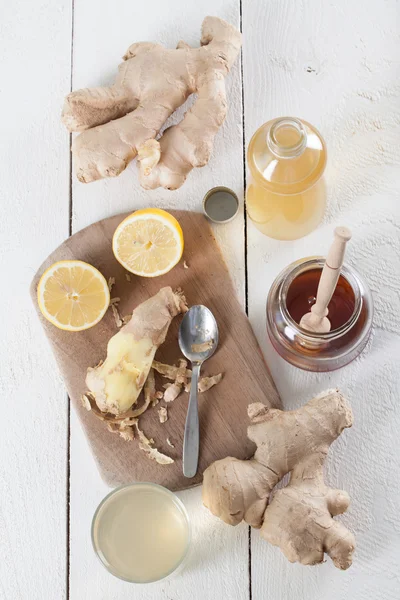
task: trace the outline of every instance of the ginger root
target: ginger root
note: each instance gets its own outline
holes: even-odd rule
[[[126,413],[136,402],[150,371],[156,350],[164,341],[172,319],[178,314],[187,310],[185,299],[180,292],[173,292],[169,286],[161,289],[157,294],[141,304],[133,311],[131,320],[122,327],[120,331],[111,338],[108,344],[106,360],[96,367],[88,369],[86,383],[97,405],[101,412],[117,415]]]
[[[284,411],[268,407],[260,403],[249,404],[248,411],[251,424],[248,428],[248,436],[258,447],[252,460],[244,461],[229,457],[215,462],[204,471],[203,502],[212,513],[230,525],[236,525],[244,520],[250,525],[261,529],[261,536],[274,545],[279,546],[289,561],[312,565],[323,561],[325,552],[330,556],[337,568],[346,569],[351,565],[355,542],[354,535],[332,517],[346,511],[350,502],[348,494],[341,490],[332,489],[326,486],[323,479],[323,465],[331,443],[339,436],[343,429],[352,425],[352,412],[343,396],[336,390],[327,390],[298,410]],[[291,473],[289,485],[271,495],[273,488],[287,473]]]
[[[241,45],[241,33],[232,26],[219,18],[209,16],[204,19],[202,26],[201,48],[191,48],[183,42],[178,43],[177,49],[166,49],[158,44],[146,42],[134,43],[126,53],[113,86],[74,91],[66,97],[62,115],[62,120],[69,131],[83,132],[73,141],[72,149],[77,176],[80,181],[87,182],[119,175],[134,158],[138,156],[140,184],[146,189],[153,189],[161,186],[172,190],[181,187],[192,168],[204,166],[209,161],[215,135],[225,119],[227,108],[224,79],[239,53]],[[155,140],[167,118],[193,93],[197,93],[197,100],[180,123],[167,129],[159,141]]]

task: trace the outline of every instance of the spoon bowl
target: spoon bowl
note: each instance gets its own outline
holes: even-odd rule
[[[214,353],[218,345],[219,336],[217,323],[211,311],[203,305],[196,305],[191,307],[184,317],[181,323],[179,333],[179,342],[180,348],[185,357],[193,363],[199,362],[201,363],[211,357]]]
[[[209,309],[201,305],[194,305],[186,314],[181,323],[179,333],[179,345],[183,354],[192,364],[192,375],[187,416],[185,426],[183,450],[183,476],[190,478],[195,476],[197,472],[199,449],[199,428],[198,405],[198,382],[202,363],[213,355],[218,345],[219,336],[216,320]]]

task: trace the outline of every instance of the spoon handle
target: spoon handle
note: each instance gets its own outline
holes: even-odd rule
[[[195,476],[197,472],[199,449],[199,428],[198,405],[198,383],[201,363],[192,364],[192,374],[189,401],[188,409],[185,426],[183,449],[183,473],[185,477],[191,478]]]

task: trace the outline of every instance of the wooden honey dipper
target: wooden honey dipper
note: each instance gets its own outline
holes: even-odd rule
[[[331,323],[327,317],[328,313],[328,306],[336,287],[340,274],[343,263],[346,245],[352,235],[350,230],[347,227],[341,226],[334,229],[334,240],[329,250],[318,285],[316,300],[310,311],[301,317],[300,326],[307,330],[317,333],[326,333],[330,331],[331,327]]]

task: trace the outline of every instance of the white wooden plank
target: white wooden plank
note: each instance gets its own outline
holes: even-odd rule
[[[165,582],[142,586],[134,586],[118,580],[107,573],[94,556],[89,537],[90,521],[97,504],[108,491],[100,479],[75,414],[71,418],[71,600],[94,600],[114,598],[127,598],[156,599],[162,598],[187,599],[188,595],[194,599],[234,597],[248,598],[247,545],[247,527],[227,528],[208,513],[201,505],[201,492],[199,488],[180,494],[188,509],[192,519],[194,552],[182,574]],[[183,0],[168,3],[156,0],[142,4],[120,1],[116,10],[115,4],[99,3],[92,0],[75,0],[74,66],[73,77],[74,89],[111,82],[122,55],[130,44],[136,41],[152,40],[173,48],[181,37],[193,45],[199,45],[201,22],[206,14],[218,15],[239,27],[239,4],[237,0],[191,3],[190,11]],[[242,130],[240,66],[238,61],[227,80],[229,111],[226,122],[217,137],[213,156],[208,166],[192,172],[184,186],[173,193],[164,190],[144,191],[138,185],[135,164],[131,165],[119,178],[85,185],[73,180],[73,226],[74,232],[94,221],[113,214],[146,206],[175,207],[201,210],[202,197],[208,189],[216,185],[227,185],[243,197]],[[215,229],[236,284],[237,291],[244,302],[244,248],[243,217],[242,213],[232,224]]]
[[[31,304],[28,287],[36,270],[52,249],[68,236],[69,174],[69,138],[60,124],[61,101],[70,84],[71,9],[69,0],[51,3],[41,0],[31,3],[19,0],[0,4],[0,37],[1,73],[0,102],[2,113],[0,144],[0,191],[2,214],[0,221],[2,289],[1,297],[2,331],[0,387],[3,411],[0,427],[0,452],[2,457],[0,472],[0,598],[17,600],[60,600],[66,597],[66,468],[67,395]]]
[[[397,358],[400,352],[399,325],[399,268],[400,242],[398,234],[400,178],[398,58],[400,47],[395,25],[399,5],[394,1],[369,0],[363,4],[344,0],[329,3],[312,0],[269,2],[245,2],[243,10],[246,143],[259,125],[270,118],[288,114],[305,118],[317,126],[327,139],[329,159],[327,175],[329,207],[323,224],[309,236],[295,242],[279,242],[263,237],[249,222],[248,229],[249,306],[251,320],[271,367],[287,410],[299,406],[316,392],[328,387],[339,386],[351,400],[356,424],[334,444],[328,462],[326,478],[332,486],[347,489],[353,500],[350,511],[340,519],[355,533],[358,545],[353,566],[344,573],[335,569],[329,559],[324,565],[312,568],[289,564],[279,550],[268,545],[254,531],[252,538],[252,595],[254,600],[280,600],[355,599],[375,598],[385,600],[398,597],[400,543],[398,513],[400,472],[398,463],[400,414],[398,399],[400,384]],[[348,224],[355,234],[349,246],[348,260],[367,277],[376,299],[375,329],[367,351],[348,367],[330,374],[308,374],[292,368],[276,355],[267,341],[265,330],[265,302],[270,284],[281,269],[296,258],[325,252],[336,224]]]

